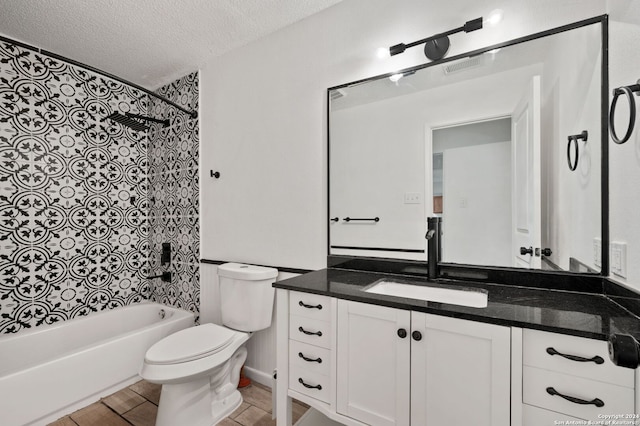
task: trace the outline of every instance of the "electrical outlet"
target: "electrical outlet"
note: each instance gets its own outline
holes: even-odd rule
[[[422,196],[420,193],[416,192],[405,192],[404,195],[404,204],[421,204],[422,200]]]
[[[594,262],[595,266],[600,267],[601,267],[602,253],[602,245],[601,238],[596,237],[593,241],[593,254]]]
[[[626,278],[626,248],[627,244],[623,242],[611,242],[611,272],[619,277]]]

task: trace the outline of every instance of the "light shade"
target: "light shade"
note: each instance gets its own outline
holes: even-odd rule
[[[403,53],[406,49],[406,45],[403,43],[399,43],[399,44],[392,46],[389,48],[389,52],[391,56],[392,56]]]

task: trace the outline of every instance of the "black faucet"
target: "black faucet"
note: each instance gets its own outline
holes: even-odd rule
[[[427,252],[428,279],[432,280],[438,278],[439,274],[439,265],[441,258],[441,217],[428,217],[427,222],[428,228],[425,237],[428,241]]]

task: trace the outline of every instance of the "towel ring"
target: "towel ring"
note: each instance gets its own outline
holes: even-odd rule
[[[586,142],[588,138],[588,131],[584,130],[581,134],[568,136],[567,155],[568,166],[571,171],[575,171],[577,169],[579,158],[579,151],[578,140],[582,140]],[[572,142],[574,142],[573,147],[574,145],[574,160],[572,163],[571,156],[571,152]]]
[[[609,127],[612,140],[617,144],[623,144],[628,141],[635,127],[636,113],[636,108],[635,101],[632,93],[640,91],[640,84],[637,84],[629,86],[623,86],[613,90],[613,98],[610,110],[609,119]],[[629,123],[625,135],[621,138],[618,137],[615,130],[614,117],[615,119],[615,111],[619,97],[623,94],[626,95],[629,105]]]

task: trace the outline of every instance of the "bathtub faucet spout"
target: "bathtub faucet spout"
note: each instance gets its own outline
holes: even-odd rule
[[[160,278],[164,282],[171,282],[172,277],[172,273],[170,271],[166,271],[159,275],[152,276],[148,276],[147,279],[151,279]]]

